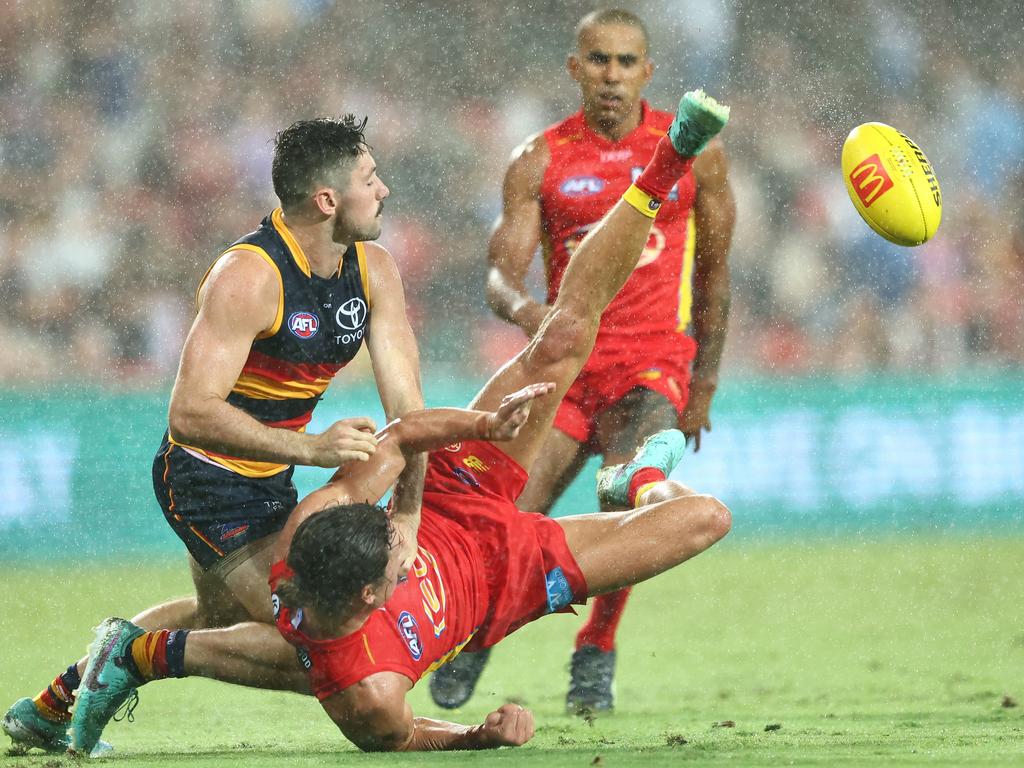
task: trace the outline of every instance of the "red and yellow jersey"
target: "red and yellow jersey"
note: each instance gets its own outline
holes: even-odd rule
[[[277,596],[273,598],[277,625],[284,637],[297,647],[300,660],[308,670],[314,695],[323,700],[369,676],[381,672],[397,672],[415,682],[452,658],[470,641],[487,616],[489,600],[484,562],[471,533],[437,514],[424,511],[418,535],[418,555],[406,579],[398,585],[383,607],[375,611],[357,631],[339,638],[314,640],[302,631],[303,612],[279,604]],[[281,560],[272,567],[271,589],[290,572]]]
[[[548,286],[548,303],[554,300],[570,257],[588,231],[609,211],[644,168],[674,117],[671,113],[656,111],[643,101],[641,122],[635,130],[615,143],[589,129],[581,111],[544,131],[551,158],[541,183],[540,194],[543,228],[543,246]],[[693,207],[697,186],[691,170],[679,181],[659,211],[645,249],[634,272],[602,316],[595,352],[607,347],[633,346],[644,337],[684,333],[690,321],[695,242]]]
[[[383,607],[375,611],[359,629],[340,638],[313,640],[302,631],[303,611],[282,605],[275,594],[273,599],[277,628],[297,648],[299,658],[309,672],[313,693],[322,700],[378,672],[399,672],[414,683],[452,658],[462,649],[483,650],[543,614],[569,610],[569,604],[586,602],[586,580],[568,545],[562,525],[541,514],[520,512],[514,504],[527,481],[527,473],[516,461],[490,442],[473,440],[455,444],[430,453],[424,485],[418,556],[406,580],[398,585]],[[288,577],[288,566],[282,561],[272,567],[270,581],[272,593],[280,579]]]
[[[231,245],[225,252],[249,250],[271,264],[281,280],[275,325],[255,340],[227,401],[268,426],[303,432],[333,376],[358,354],[368,327],[371,305],[364,245],[358,242],[344,253],[336,274],[326,279],[313,274],[304,252],[284,222],[280,208],[263,219],[259,228]],[[200,458],[249,477],[268,477],[285,470],[288,465],[271,462],[245,460],[178,443],[171,434],[168,439]],[[200,290],[210,273],[200,282]]]

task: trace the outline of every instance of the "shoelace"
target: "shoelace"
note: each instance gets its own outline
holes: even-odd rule
[[[112,720],[118,722],[125,720],[130,723],[134,723],[134,711],[138,705],[139,701],[139,695],[136,689],[132,689],[128,697],[118,708],[113,715]]]

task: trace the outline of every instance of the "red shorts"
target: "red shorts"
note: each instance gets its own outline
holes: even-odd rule
[[[547,613],[569,610],[572,603],[585,604],[587,597],[586,580],[567,544],[563,528],[556,521],[539,514],[522,512],[514,505],[528,477],[526,470],[490,442],[472,441],[457,444],[431,454],[423,495],[424,514],[437,514],[452,521],[470,534],[481,555],[487,582],[489,603],[485,620],[468,646],[468,650],[479,650],[489,647],[525,624]]]
[[[594,436],[596,417],[636,388],[645,388],[662,394],[668,399],[678,414],[682,414],[688,400],[691,365],[696,353],[696,343],[688,336],[680,333],[668,336],[646,337],[618,343],[601,339],[579,375],[566,394],[556,414],[553,426],[581,444],[589,444]]]

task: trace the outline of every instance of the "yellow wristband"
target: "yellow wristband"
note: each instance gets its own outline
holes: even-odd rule
[[[623,195],[622,199],[642,214],[650,218],[655,218],[662,204],[660,201],[652,197],[633,184],[627,190]]]
[[[643,485],[639,488],[634,496],[633,503],[634,509],[643,506],[642,499],[659,481],[655,481]]]

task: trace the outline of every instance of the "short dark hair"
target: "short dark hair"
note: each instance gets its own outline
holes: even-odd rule
[[[284,604],[292,608],[307,607],[327,617],[339,616],[364,587],[384,577],[394,536],[390,520],[382,507],[367,503],[356,503],[329,507],[312,515],[300,524],[291,543],[286,562],[294,575],[278,584],[277,593]]]
[[[575,32],[577,44],[584,30],[590,27],[608,24],[619,24],[634,27],[642,32],[645,48],[648,44],[649,40],[648,32],[643,22],[635,13],[622,9],[612,8],[610,9],[596,10],[584,16],[577,25]]]
[[[294,207],[305,200],[317,181],[323,181],[341,166],[369,149],[364,136],[367,119],[358,122],[353,114],[347,114],[338,119],[324,117],[296,122],[276,135],[272,167],[272,178],[274,190],[284,208]]]

